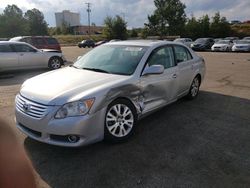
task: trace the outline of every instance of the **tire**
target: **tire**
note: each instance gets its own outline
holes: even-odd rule
[[[200,77],[197,75],[193,80],[189,90],[189,92],[187,96],[188,99],[191,100],[197,97],[199,92],[199,89],[201,81]]]
[[[126,141],[134,132],[137,120],[137,116],[135,108],[131,102],[127,100],[123,99],[119,99],[114,101],[108,106],[105,116],[104,129],[104,139],[107,141],[113,142],[114,143]]]
[[[55,70],[60,68],[62,65],[62,59],[59,57],[51,57],[48,63],[48,65],[51,70]]]

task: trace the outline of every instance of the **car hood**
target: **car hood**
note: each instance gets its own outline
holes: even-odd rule
[[[67,67],[61,69],[42,74],[27,80],[22,86],[20,93],[23,96],[31,100],[47,105],[61,105],[73,101],[78,100],[94,92],[98,91],[98,89],[106,87],[128,79],[129,76],[102,73],[91,71],[73,68],[74,67]]]

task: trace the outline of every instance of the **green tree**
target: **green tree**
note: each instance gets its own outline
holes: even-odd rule
[[[215,14],[213,18],[212,16],[212,22],[210,26],[211,34],[212,37],[220,37],[218,38],[222,37],[229,36],[231,32],[231,28],[229,23],[228,22],[225,17],[221,17],[219,12],[218,12],[216,13]]]
[[[209,37],[210,35],[210,19],[208,15],[207,14],[203,16],[198,20],[199,25],[197,29],[199,28],[199,37]]]
[[[187,7],[179,0],[154,0],[154,2],[156,9],[153,14],[153,15],[148,16],[148,21],[149,22],[144,25],[148,28],[149,32],[153,32],[151,31],[154,30],[154,32],[159,31],[160,36],[169,35],[179,35],[183,33],[185,25],[186,19],[185,8]]]
[[[193,15],[190,20],[189,18],[185,27],[185,37],[189,37],[195,39],[199,37],[200,37],[200,31],[199,27],[200,29],[199,23]]]
[[[47,35],[48,33],[48,26],[45,20],[44,21],[44,16],[42,12],[41,12],[37,9],[33,8],[35,9],[29,10],[25,13],[24,17],[27,21],[28,25],[28,31],[30,35]]]
[[[107,16],[104,21],[104,26],[105,24],[104,30],[104,34],[107,39],[120,39],[122,40],[127,39],[127,31],[126,26],[127,28],[127,23],[118,15],[117,14],[114,18]]]
[[[0,17],[0,36],[3,37],[12,37],[20,35],[25,35],[28,33],[27,30],[27,23],[23,16],[22,10],[15,5],[8,5],[4,10],[2,15]]]
[[[134,38],[137,37],[138,37],[138,33],[137,29],[135,29],[133,28],[130,32],[130,37]]]

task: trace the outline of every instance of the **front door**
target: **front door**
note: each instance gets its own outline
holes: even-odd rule
[[[178,77],[179,73],[178,68],[175,64],[173,50],[171,46],[163,46],[165,47],[158,48],[153,51],[149,57],[146,63],[146,67],[153,65],[160,65],[164,66],[165,70],[162,74],[157,74],[147,75],[141,76],[140,82],[142,89],[142,95],[144,106],[143,114],[145,111],[145,113],[152,110],[167,104],[176,99],[178,90]]]

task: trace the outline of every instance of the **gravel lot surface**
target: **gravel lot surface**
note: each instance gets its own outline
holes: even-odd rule
[[[15,128],[14,117],[14,97],[18,92],[23,81],[38,74],[48,71],[47,69],[11,72],[0,75],[0,113],[9,123],[18,136],[20,142],[25,148],[35,168],[39,187],[105,187],[109,188],[116,187],[173,187],[177,188],[196,187],[250,187],[250,57],[250,53],[222,53],[200,52],[198,53],[206,59],[207,70],[206,77],[202,85],[200,95],[193,102],[182,99],[145,118],[138,123],[136,133],[128,142],[121,144],[110,144],[103,142],[85,147],[75,149],[52,146],[29,139]],[[80,55],[85,53],[90,49],[80,49],[76,47],[62,47],[63,51],[67,59],[72,62]]]

